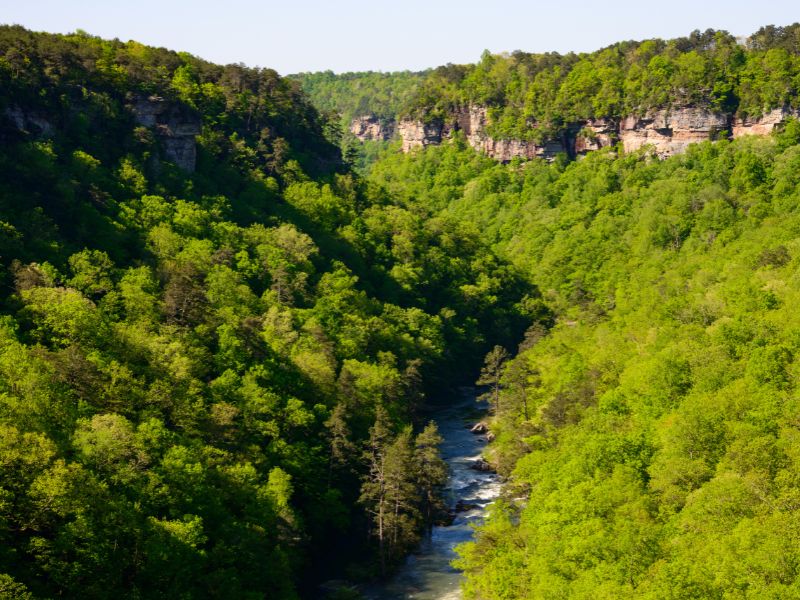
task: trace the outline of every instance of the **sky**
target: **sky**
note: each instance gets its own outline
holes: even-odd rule
[[[527,1],[423,0],[283,0],[190,0],[0,0],[0,23],[19,24],[33,30],[66,33],[80,29],[105,38],[133,39],[146,44],[186,51],[216,63],[243,63],[249,66],[272,67],[284,75],[306,71],[419,70],[444,64],[476,62],[485,48],[493,52],[520,50],[531,52],[592,51],[620,40],[679,37],[697,29],[724,29],[737,36],[751,34],[764,24],[787,25],[800,20],[799,0],[637,0],[602,1],[574,0]]]

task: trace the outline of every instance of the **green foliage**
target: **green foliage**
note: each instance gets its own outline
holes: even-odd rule
[[[370,438],[370,426],[384,410],[391,436],[386,445],[392,513],[389,562],[397,561],[439,514],[445,469],[438,456],[439,435],[429,427],[415,435],[416,409],[427,395],[442,395],[471,377],[471,369],[488,347],[515,338],[531,316],[518,300],[537,291],[489,249],[474,230],[390,196],[351,173],[325,135],[330,123],[313,108],[297,85],[270,70],[214,65],[186,54],[88,36],[35,34],[18,27],[0,27],[0,274],[4,285],[0,310],[0,595],[11,597],[154,598],[314,598],[317,584],[377,555],[367,532],[369,500],[359,504],[360,488],[372,465],[357,452]],[[201,119],[196,172],[188,173],[165,161],[155,131],[135,124],[131,104],[154,94],[171,109]],[[22,129],[6,115],[20,112],[28,119]]]
[[[330,71],[314,73],[303,73],[289,77],[298,80],[311,101],[320,111],[339,113],[343,123],[347,128],[354,117],[372,115],[390,121],[411,98],[420,82],[424,78],[425,72],[416,73],[407,71],[390,73],[366,72],[335,74]]]
[[[474,223],[497,252],[530,276],[554,311],[553,327],[534,326],[526,334],[517,357],[505,364],[499,346],[488,355],[481,378],[495,409],[489,457],[509,479],[507,499],[497,503],[471,543],[461,546],[457,565],[466,571],[466,595],[478,598],[629,598],[794,597],[798,580],[794,499],[798,473],[793,446],[797,424],[797,285],[798,180],[787,167],[797,156],[796,137],[789,131],[769,138],[697,144],[682,155],[661,161],[604,150],[567,165],[539,162],[504,165],[477,162],[472,151],[454,144],[377,164],[370,178],[403,199],[435,205],[449,217]],[[451,181],[446,200],[435,200],[441,189],[424,190],[408,172]]]
[[[298,75],[315,105],[326,111],[337,111],[346,117],[342,124],[346,129],[354,116],[372,114],[387,122],[408,116],[427,122],[456,122],[455,111],[471,105],[489,107],[487,133],[497,139],[518,139],[542,142],[590,119],[641,116],[651,109],[701,106],[742,117],[757,117],[777,107],[797,108],[800,77],[800,47],[797,43],[799,23],[784,27],[764,27],[742,43],[726,31],[693,31],[689,36],[668,40],[624,41],[591,53],[561,55],[557,53],[533,54],[519,51],[494,55],[486,50],[476,64],[448,65],[417,74],[403,73],[349,73],[337,76],[329,72]]]

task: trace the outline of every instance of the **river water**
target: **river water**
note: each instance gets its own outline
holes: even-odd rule
[[[423,541],[417,551],[408,557],[407,561],[390,581],[364,591],[364,596],[369,600],[410,599],[421,600],[455,600],[461,598],[460,586],[462,575],[449,564],[456,556],[454,549],[456,545],[471,540],[473,531],[471,525],[478,523],[484,518],[486,506],[499,496],[500,483],[497,475],[469,468],[480,456],[487,443],[486,436],[471,433],[468,428],[482,416],[478,409],[485,411],[486,405],[476,401],[474,389],[465,389],[457,402],[445,408],[439,409],[432,415],[444,440],[441,448],[442,456],[450,466],[450,476],[446,490],[449,505],[453,508],[459,500],[477,507],[471,510],[457,513],[452,525],[434,527],[430,536]]]

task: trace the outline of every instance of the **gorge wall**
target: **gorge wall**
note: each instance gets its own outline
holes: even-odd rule
[[[201,117],[184,105],[175,102],[171,102],[157,96],[136,96],[128,107],[131,111],[137,123],[152,130],[160,143],[165,158],[185,171],[194,172],[196,164],[196,137],[201,131]]]
[[[201,132],[201,118],[192,109],[181,103],[154,96],[134,95],[126,101],[126,107],[136,124],[147,128],[153,131],[163,158],[188,172],[194,172],[196,164],[196,138]],[[0,115],[0,141],[4,130],[10,130],[19,134],[28,135],[38,139],[45,139],[53,136],[65,125],[57,119],[53,120],[52,115],[42,110],[13,104],[7,107]],[[80,106],[74,106],[72,114],[80,114]]]
[[[738,118],[731,114],[713,111],[702,107],[689,107],[648,111],[644,116],[629,116],[621,119],[613,118],[596,119],[570,124],[559,135],[540,143],[527,140],[494,138],[487,133],[488,108],[480,106],[468,106],[457,110],[445,120],[427,123],[412,119],[401,119],[395,127],[379,123],[376,117],[366,116],[354,119],[351,130],[359,139],[389,139],[396,133],[400,139],[403,152],[409,152],[416,148],[439,144],[461,130],[470,146],[501,162],[508,162],[514,158],[531,159],[536,157],[551,160],[562,152],[573,158],[620,142],[625,152],[632,152],[649,145],[656,155],[663,158],[683,152],[692,143],[717,139],[723,135],[734,138],[750,135],[767,135],[791,117],[800,117],[800,111],[783,108],[774,109],[757,118]]]
[[[395,125],[393,121],[382,119],[374,115],[364,115],[353,119],[350,126],[351,133],[357,138],[362,141],[374,140],[385,141],[390,139],[394,136],[395,130]]]

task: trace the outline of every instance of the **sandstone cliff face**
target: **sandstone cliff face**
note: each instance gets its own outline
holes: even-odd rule
[[[673,110],[661,110],[648,112],[644,117],[627,117],[621,121],[619,135],[625,152],[632,152],[646,145],[652,145],[657,155],[663,157],[683,152],[689,144],[713,139],[716,133],[727,130],[729,121],[729,116],[700,108],[684,108]]]
[[[488,111],[486,107],[470,106],[458,110],[448,122],[428,124],[410,119],[401,120],[397,129],[402,141],[402,151],[408,152],[415,148],[438,144],[451,137],[455,131],[462,131],[471,147],[501,162],[507,162],[515,158],[531,159],[537,157],[552,159],[559,153],[567,151],[561,140],[551,140],[540,146],[532,141],[509,139],[494,139],[486,133]]]
[[[757,118],[736,119],[733,124],[732,131],[732,138],[737,138],[748,135],[768,135],[777,127],[781,125],[790,117],[800,118],[800,111],[790,109],[785,107],[775,109]]]
[[[362,141],[376,140],[385,141],[391,139],[394,134],[394,125],[383,121],[374,115],[365,115],[354,118],[351,123],[350,128],[351,133],[357,138]]]
[[[573,147],[573,155],[578,156],[613,145],[618,140],[619,130],[619,122],[613,119],[596,119],[587,121],[582,125],[575,135]]]
[[[444,125],[440,123],[433,123],[427,124],[420,121],[405,119],[399,122],[397,129],[402,141],[402,152],[409,152],[413,149],[430,145],[440,144],[442,141]]]
[[[467,106],[455,111],[447,122],[429,124],[407,119],[400,122],[397,129],[402,141],[402,150],[407,153],[414,148],[437,144],[450,137],[454,131],[462,131],[471,147],[499,161],[506,162],[516,158],[531,159],[536,157],[552,160],[559,152],[575,157],[621,142],[625,152],[633,152],[645,146],[652,147],[656,155],[662,158],[683,152],[690,144],[714,139],[723,132],[729,132],[733,138],[749,135],[767,135],[791,117],[800,118],[800,111],[786,108],[775,109],[758,118],[734,119],[731,115],[697,107],[689,107],[649,111],[643,117],[630,116],[620,120],[611,118],[596,119],[568,125],[559,139],[553,139],[542,144],[516,139],[495,139],[487,134],[488,108],[478,106]]]
[[[531,159],[537,157],[552,159],[559,153],[567,151],[560,140],[549,141],[541,146],[531,141],[514,139],[495,139],[487,134],[488,112],[486,107],[470,106],[458,112],[456,116],[456,128],[464,131],[467,141],[474,149],[502,162],[508,162],[515,158]]]
[[[200,117],[187,108],[179,104],[167,101],[156,95],[146,97],[136,97],[129,106],[137,123],[153,130],[161,144],[166,159],[174,163],[182,169],[190,172],[194,171],[196,164],[196,136],[201,132],[201,124]]]

